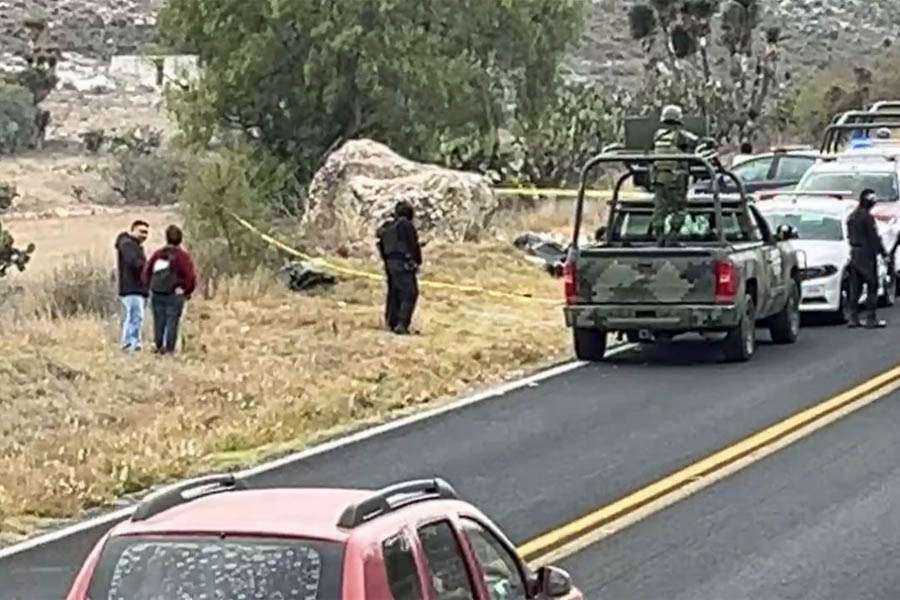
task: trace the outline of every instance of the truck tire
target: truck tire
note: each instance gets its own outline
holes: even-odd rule
[[[799,308],[800,296],[799,286],[795,285],[782,310],[771,318],[769,325],[770,332],[773,342],[780,344],[790,344],[796,342],[799,335],[800,325],[800,312]]]
[[[738,325],[729,331],[723,343],[724,356],[728,362],[745,362],[751,359],[755,351],[756,344],[755,340],[756,320],[755,304],[752,297],[748,293],[745,297],[745,310]]]
[[[582,361],[595,362],[602,361],[605,355],[607,340],[607,333],[605,329],[582,328],[575,327],[573,331],[574,352],[577,359]]]

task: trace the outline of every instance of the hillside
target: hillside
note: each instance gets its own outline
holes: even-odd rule
[[[766,0],[767,21],[783,24],[790,36],[784,56],[795,75],[802,75],[833,61],[851,61],[893,40],[900,31],[900,22],[891,16],[897,0]],[[51,38],[65,50],[96,56],[131,52],[154,39],[155,13],[164,0],[0,0],[0,53],[21,43],[24,33],[19,25],[24,15],[38,6],[51,18]],[[627,11],[636,0],[594,0],[587,28],[578,51],[569,62],[576,72],[602,82],[611,78],[619,82],[641,74],[641,63],[629,48]]]
[[[897,6],[896,0],[765,0],[765,22],[782,25],[787,36],[783,56],[785,66],[795,76],[801,76],[840,61],[852,63],[874,50],[891,43],[900,31],[900,21],[892,16]],[[637,0],[593,0],[593,7],[576,57],[572,57],[568,64],[578,73],[600,82],[612,79],[619,82],[638,76],[642,70],[642,63],[629,38],[628,11]]]

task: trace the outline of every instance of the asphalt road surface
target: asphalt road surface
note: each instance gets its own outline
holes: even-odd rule
[[[714,452],[750,434],[900,364],[900,311],[881,311],[895,325],[880,331],[850,331],[843,327],[805,327],[797,345],[773,346],[761,330],[758,354],[750,364],[724,364],[711,346],[691,343],[626,353],[605,364],[589,366],[527,388],[351,445],[255,478],[255,486],[381,486],[400,479],[438,475],[447,478],[466,498],[483,507],[518,544],[565,523]],[[891,397],[564,561],[592,599],[691,598],[893,598],[894,556],[900,554],[900,517],[890,522],[888,507],[900,507],[900,480],[890,460],[900,416]],[[76,569],[102,530],[90,530],[0,561],[0,600],[53,600],[63,597]]]

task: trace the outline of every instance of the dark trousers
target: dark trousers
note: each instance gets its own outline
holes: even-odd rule
[[[408,269],[403,266],[393,266],[389,264],[386,269],[387,283],[387,293],[385,309],[385,320],[389,329],[394,330],[401,329],[405,331],[409,329],[418,298],[418,285],[416,272]]]
[[[154,325],[154,340],[157,351],[161,353],[170,353],[174,351],[177,341],[180,320],[183,312],[185,301],[184,296],[176,295],[164,295],[154,294],[151,299],[152,310]]]
[[[873,256],[854,256],[850,268],[849,310],[852,322],[859,322],[859,300],[861,296],[864,284],[867,292],[866,305],[866,318],[871,321],[876,320],[876,309],[878,298],[877,257]]]

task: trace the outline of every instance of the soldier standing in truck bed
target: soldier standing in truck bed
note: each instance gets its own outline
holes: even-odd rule
[[[387,282],[387,293],[385,311],[386,326],[397,335],[408,335],[418,296],[417,272],[422,263],[421,248],[414,222],[414,211],[411,205],[401,200],[395,207],[392,217],[377,229],[377,246],[384,265]]]
[[[652,228],[660,245],[666,245],[677,237],[685,221],[687,196],[689,180],[689,166],[677,161],[656,162],[653,167],[653,186],[655,197],[655,203],[652,221]],[[682,108],[676,105],[668,105],[663,110],[661,116],[661,126],[654,134],[653,151],[657,154],[677,154],[692,153],[698,145],[698,138],[684,129]],[[668,220],[669,230],[665,232]]]

